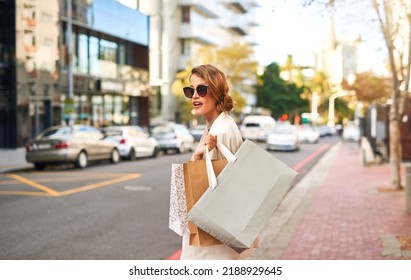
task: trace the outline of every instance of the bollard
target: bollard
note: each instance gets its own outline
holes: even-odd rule
[[[405,171],[406,181],[405,189],[406,207],[406,213],[411,213],[411,163],[405,165]]]

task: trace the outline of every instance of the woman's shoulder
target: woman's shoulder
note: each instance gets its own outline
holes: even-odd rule
[[[221,119],[221,122],[225,124],[230,126],[234,126],[237,127],[237,125],[233,117],[231,116],[227,113],[221,113],[224,114]]]

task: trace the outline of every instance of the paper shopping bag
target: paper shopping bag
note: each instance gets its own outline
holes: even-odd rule
[[[218,175],[216,189],[208,188],[194,206],[189,210],[187,217],[189,221],[227,245],[240,252],[245,249],[250,248],[270,217],[287,193],[298,173],[268,152],[249,140],[245,140],[235,155],[237,159],[233,162],[229,162],[222,172]]]
[[[170,197],[169,220],[169,228],[181,236],[188,232],[187,210],[184,182],[183,164],[172,164],[171,172],[170,189]]]
[[[184,182],[186,198],[187,207],[187,211],[190,211],[193,206],[200,198],[207,189],[209,185],[205,160],[198,160],[194,161],[190,161],[183,164],[184,174]],[[222,243],[212,236],[211,236],[193,224],[189,223],[190,240],[189,244],[193,246],[209,246],[218,244]],[[212,160],[212,166],[214,171],[217,175],[223,170],[227,163],[227,160],[223,159],[219,160]]]

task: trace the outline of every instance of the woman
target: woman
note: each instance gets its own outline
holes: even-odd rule
[[[190,85],[184,88],[184,94],[191,100],[197,115],[205,116],[207,127],[199,143],[192,156],[192,160],[200,160],[204,158],[205,148],[207,144],[210,152],[211,159],[219,159],[224,158],[215,146],[218,140],[234,154],[235,154],[243,142],[240,132],[234,120],[227,113],[233,109],[234,104],[232,99],[228,93],[229,87],[224,73],[212,65],[201,65],[192,69],[189,79]],[[224,244],[202,247],[193,246],[189,245],[189,232],[183,236],[181,259],[242,259],[250,256],[252,249],[248,249],[239,254],[228,246]]]

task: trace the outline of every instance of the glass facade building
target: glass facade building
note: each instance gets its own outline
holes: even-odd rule
[[[149,17],[112,0],[0,0],[0,148],[12,148],[22,146],[30,138],[49,126],[64,123],[86,123],[98,127],[119,124],[127,124],[149,126],[150,99],[151,91],[149,84]],[[71,2],[71,14],[68,10],[67,4]]]

